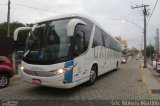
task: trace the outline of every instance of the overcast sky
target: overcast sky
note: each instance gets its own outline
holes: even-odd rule
[[[142,27],[143,29],[143,19],[142,8],[138,9],[131,9],[131,5],[133,6],[145,4],[149,5],[150,6],[146,9],[150,9],[150,14],[153,9],[156,0],[11,0],[11,21],[18,21],[24,23],[32,23],[45,18],[59,15],[64,14],[75,13],[79,13],[87,15],[96,19],[98,23],[102,25],[106,30],[109,33],[113,36],[121,36],[122,38],[127,40],[128,46],[129,48],[133,47],[140,48],[140,44],[142,44],[143,30],[135,25],[136,24]],[[151,39],[153,45],[154,43],[154,37],[156,34],[156,29],[160,27],[160,21],[157,19],[160,19],[160,3],[159,1],[156,7],[156,8],[147,28],[147,38],[148,44]],[[7,0],[0,0],[0,22],[1,23],[7,20],[7,6],[5,5],[1,5],[2,4],[7,4]],[[30,7],[38,8],[39,9],[28,8],[21,5],[24,5]],[[48,10],[46,11],[41,11],[43,10]]]

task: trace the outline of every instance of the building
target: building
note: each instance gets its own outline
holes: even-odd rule
[[[127,50],[127,44],[126,40],[124,40],[120,37],[122,36],[118,36],[114,38],[118,41],[119,41],[119,42],[121,46],[122,50]]]

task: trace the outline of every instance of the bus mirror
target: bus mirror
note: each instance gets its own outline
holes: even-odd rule
[[[14,32],[14,41],[17,41],[18,37],[19,31],[30,30],[31,30],[32,27],[21,27],[17,28]]]
[[[68,37],[72,37],[74,33],[75,28],[77,24],[81,24],[85,25],[87,24],[83,21],[79,19],[71,19],[68,24],[67,29],[67,35]]]

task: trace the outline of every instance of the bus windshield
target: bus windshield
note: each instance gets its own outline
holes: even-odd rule
[[[69,49],[71,45],[71,37],[68,37],[67,34],[67,26],[70,19],[65,19],[61,20],[45,22],[38,24],[34,25],[31,32],[29,34],[26,40],[26,47],[24,55],[24,59],[27,59],[28,61],[45,62],[50,62],[54,61],[58,59],[67,57],[69,53]]]

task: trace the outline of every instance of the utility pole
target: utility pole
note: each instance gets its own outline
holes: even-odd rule
[[[141,44],[141,54],[142,52],[142,45],[144,44]]]
[[[151,51],[151,39],[150,42],[150,55],[149,56],[151,60],[151,54],[152,56]]]
[[[144,22],[144,64],[143,68],[147,68],[147,61],[146,48],[146,17],[148,13],[147,12],[146,7],[150,6],[148,5],[144,5],[142,4],[141,6],[137,6],[135,7],[131,6],[131,9],[139,8],[143,8]]]
[[[8,7],[7,20],[7,37],[10,37],[10,0],[8,0]]]
[[[153,38],[155,38],[155,47],[156,45],[155,49],[156,53],[155,55],[157,59],[158,57],[158,36],[157,35]],[[157,32],[156,31],[156,33],[157,33]]]
[[[157,57],[159,60],[159,29],[157,27]]]

